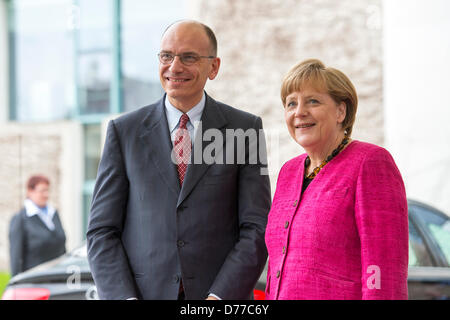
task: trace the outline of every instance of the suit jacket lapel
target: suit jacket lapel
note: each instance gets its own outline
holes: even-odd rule
[[[194,160],[199,161],[199,157],[194,156],[197,151],[197,155],[202,155],[204,148],[211,142],[202,140],[205,131],[209,129],[217,129],[221,130],[224,144],[225,142],[225,128],[227,121],[220,109],[215,100],[206,95],[206,104],[201,119],[201,130],[197,131],[194,144],[191,155],[191,162],[188,166],[177,204],[177,208],[182,203],[202,177],[211,164],[207,164],[203,162],[203,157],[200,164],[195,164]],[[196,146],[202,146],[201,150],[196,149]]]
[[[169,188],[177,195],[179,196],[180,188],[176,166],[172,161],[171,156],[172,148],[172,144],[169,131],[167,119],[164,107],[165,95],[149,113],[144,119],[141,124],[141,129],[140,138],[142,145],[142,150],[146,150],[147,162],[152,162]]]

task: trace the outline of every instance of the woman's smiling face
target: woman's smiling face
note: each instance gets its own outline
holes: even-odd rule
[[[343,130],[341,125],[345,118],[346,112],[346,107],[344,102],[337,104],[328,93],[319,91],[309,86],[307,86],[301,90],[290,93],[285,100],[285,119],[289,132],[293,139],[305,149],[319,151],[326,148],[330,141],[335,139],[339,133]]]

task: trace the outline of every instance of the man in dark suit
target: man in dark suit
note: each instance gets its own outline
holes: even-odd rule
[[[265,145],[261,118],[215,101],[204,92],[205,82],[215,78],[220,67],[215,36],[209,27],[194,21],[181,21],[170,25],[162,37],[159,72],[161,83],[166,93],[160,101],[110,121],[93,197],[87,236],[89,264],[101,299],[249,299],[267,259],[264,236],[271,200],[269,179],[265,173],[266,165]]]

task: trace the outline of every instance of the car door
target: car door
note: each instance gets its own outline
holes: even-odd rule
[[[444,214],[431,207],[422,204],[417,202],[409,202],[409,266],[408,283],[409,299],[450,299],[450,270],[449,266],[450,262],[450,218]]]

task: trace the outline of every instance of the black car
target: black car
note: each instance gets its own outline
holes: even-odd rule
[[[409,221],[409,259],[408,282],[409,299],[443,299],[450,300],[450,217],[436,209],[432,207],[419,202],[410,200],[408,201]]]
[[[91,274],[87,258],[87,253],[86,246],[84,245],[58,258],[21,273],[11,278],[1,300],[94,300],[98,299],[97,291]]]
[[[409,260],[408,283],[409,299],[450,299],[450,217],[432,207],[416,201],[408,200],[409,216]],[[17,275],[10,280],[2,299],[22,300],[27,299],[65,299],[99,299],[87,262],[86,247],[83,246],[59,258]],[[266,268],[258,281],[255,290],[255,299],[263,299],[266,280]]]

